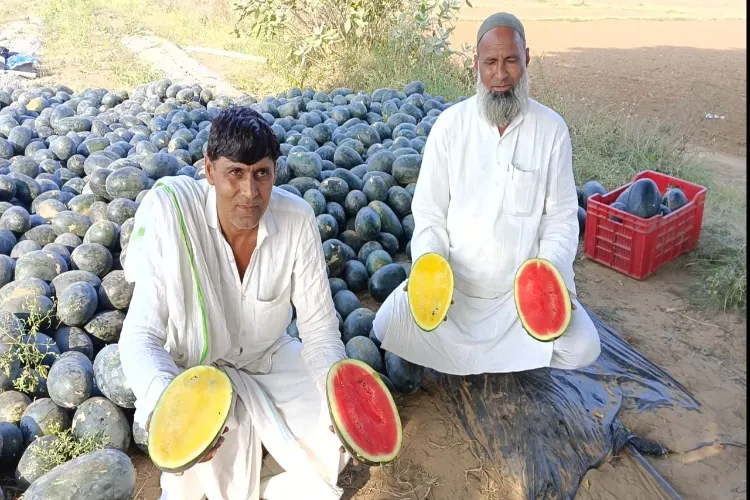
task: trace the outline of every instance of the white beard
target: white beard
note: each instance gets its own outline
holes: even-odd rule
[[[528,72],[524,70],[521,78],[517,86],[505,93],[493,93],[482,83],[480,75],[477,75],[477,95],[480,115],[493,126],[500,127],[507,126],[514,118],[524,111],[528,104],[529,94]]]

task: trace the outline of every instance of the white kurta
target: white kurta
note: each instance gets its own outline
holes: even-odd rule
[[[533,339],[522,330],[513,300],[513,281],[517,269],[527,258],[540,257],[550,260],[561,273],[569,291],[575,295],[573,264],[578,245],[577,196],[573,174],[571,144],[567,126],[559,114],[531,99],[526,110],[509,124],[503,135],[479,116],[475,96],[446,109],[435,122],[424,150],[420,173],[412,205],[415,227],[411,243],[412,261],[427,252],[435,252],[449,259],[455,278],[454,305],[449,309],[447,321],[430,334],[419,330],[410,315],[403,285],[396,289],[377,313],[373,328],[384,349],[415,363],[446,373],[465,375],[492,372],[511,372],[550,366],[557,343],[561,352],[579,351],[583,361],[590,362],[599,355],[599,341],[594,326],[581,308],[574,312],[570,328],[558,342],[543,343]]]
[[[330,365],[346,356],[330,294],[318,230],[312,210],[303,200],[275,187],[268,208],[260,224],[257,245],[242,281],[239,277],[233,255],[219,228],[214,189],[205,181],[177,177],[162,180],[145,199],[136,219],[125,261],[126,278],[136,284],[119,343],[123,371],[136,397],[136,419],[142,427],[167,383],[182,369],[199,364],[217,364],[229,374],[237,395],[224,444],[212,461],[195,466],[181,476],[162,475],[163,497],[169,499],[207,496],[232,500],[258,499],[267,482],[261,485],[261,441],[287,473],[280,477],[299,493],[315,492],[322,498],[338,498],[342,491],[334,485],[342,464],[338,441],[328,429],[330,422],[325,401],[325,378]],[[286,334],[293,302],[296,308],[301,344]]]

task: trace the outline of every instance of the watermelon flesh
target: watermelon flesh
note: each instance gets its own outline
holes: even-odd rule
[[[570,323],[572,310],[569,293],[561,276],[553,264],[544,259],[528,259],[518,270],[515,281],[514,292],[516,306],[519,318],[526,332],[534,338],[543,342],[553,341],[561,336],[565,331]]]
[[[389,390],[378,373],[365,363],[354,359],[344,359],[331,366],[327,380],[327,395],[331,417],[338,435],[345,447],[358,461],[370,465],[382,465],[395,459],[400,451],[402,440],[402,430],[401,421],[395,403]]]

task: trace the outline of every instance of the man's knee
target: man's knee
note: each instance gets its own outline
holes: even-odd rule
[[[601,352],[601,344],[599,334],[596,328],[589,318],[587,328],[584,329],[585,333],[581,337],[579,345],[578,360],[578,364],[577,368],[581,368],[593,364],[598,358]]]
[[[566,333],[559,339],[555,341],[553,356],[551,366],[555,368],[566,369],[576,369],[585,367],[594,363],[598,358],[601,352],[601,344],[598,331],[587,313],[583,309],[579,309],[574,312],[575,317]]]

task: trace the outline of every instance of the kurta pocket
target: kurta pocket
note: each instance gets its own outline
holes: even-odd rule
[[[504,197],[503,210],[510,215],[519,216],[530,216],[534,210],[537,198],[539,174],[537,170],[522,170],[511,165],[508,174],[504,189]]]
[[[269,336],[275,338],[277,333],[285,331],[288,325],[291,305],[290,288],[289,285],[279,296],[269,301],[265,300],[256,299],[252,301],[255,323],[255,327],[258,331],[261,338]]]

